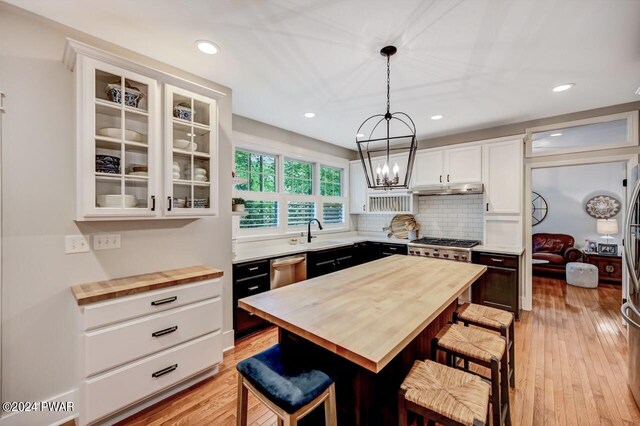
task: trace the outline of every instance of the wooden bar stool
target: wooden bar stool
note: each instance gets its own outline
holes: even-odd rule
[[[515,388],[515,340],[514,327],[515,319],[513,313],[498,309],[476,304],[468,303],[459,307],[453,317],[453,323],[462,322],[466,327],[470,324],[497,332],[506,339],[507,344],[510,386]]]
[[[506,348],[506,342],[504,338],[483,330],[468,327],[458,324],[448,324],[440,330],[432,342],[432,358],[436,359],[438,349],[445,352],[448,366],[457,367],[453,360],[457,358],[491,369],[490,377],[485,377],[468,369],[467,371],[489,380],[491,384],[491,396],[493,425],[496,426],[504,424],[511,426],[509,396],[508,371]]]
[[[335,391],[335,383],[328,375],[321,371],[304,367],[293,358],[289,359],[283,354],[280,345],[275,345],[270,348],[237,364],[238,376],[237,426],[247,426],[247,403],[248,391],[252,392],[259,400],[275,413],[278,419],[278,425],[292,426],[297,424],[298,420],[324,402],[325,422],[327,426],[337,426]]]
[[[408,413],[413,413],[419,415],[430,423],[437,422],[444,425],[461,426],[479,426],[488,424],[489,402],[490,385],[476,375],[471,374],[442,365],[430,360],[421,361],[417,360],[402,383],[398,398],[399,426],[408,426]]]

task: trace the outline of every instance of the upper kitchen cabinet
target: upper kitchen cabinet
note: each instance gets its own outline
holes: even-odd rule
[[[217,190],[218,185],[217,162],[218,147],[217,128],[217,104],[215,100],[171,85],[165,85],[165,163],[166,170],[171,172],[165,175],[165,186],[167,190],[165,212],[166,216],[200,216],[217,214]]]
[[[482,181],[482,148],[479,146],[466,146],[468,147],[455,148],[443,150],[431,150],[424,152],[418,151],[415,161],[412,183],[412,187],[453,184],[474,183],[478,183]]]
[[[420,186],[438,185],[443,183],[444,167],[444,156],[443,151],[439,150],[434,151],[417,152],[414,162],[414,168],[411,186],[413,187]]]
[[[522,201],[522,187],[523,163],[522,140],[518,139],[492,143],[484,145],[484,160],[485,208],[485,214],[520,214]]]
[[[77,198],[76,221],[151,219],[175,217],[196,217],[216,214],[218,205],[218,127],[217,102],[224,94],[117,56],[73,40],[67,40],[63,61],[75,74],[76,81],[77,151]],[[164,109],[161,103],[160,88],[166,86]],[[164,140],[161,134],[164,125]]]
[[[77,177],[78,183],[77,220],[94,220],[120,218],[156,218],[160,216],[159,201],[161,165],[159,161],[161,145],[158,128],[157,81],[143,75],[83,56],[79,56],[76,63],[77,83]]]
[[[349,190],[349,198],[350,208],[349,210],[351,214],[360,214],[367,213],[368,196],[368,189],[363,167],[361,161],[357,160],[350,163]]]

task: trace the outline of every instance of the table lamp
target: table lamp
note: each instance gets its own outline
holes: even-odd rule
[[[616,219],[597,219],[597,233],[604,235],[600,238],[609,239],[615,238],[610,235],[618,233],[618,224]]]

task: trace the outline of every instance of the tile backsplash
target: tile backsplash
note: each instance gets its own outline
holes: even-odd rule
[[[418,212],[415,216],[421,227],[419,236],[426,236],[482,240],[483,234],[483,195],[478,193],[473,195],[429,196],[418,197]],[[356,227],[358,231],[367,232],[381,232],[383,227],[388,226],[394,215],[364,215],[352,216],[352,226]]]

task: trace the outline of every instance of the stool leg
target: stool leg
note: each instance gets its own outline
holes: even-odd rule
[[[464,369],[465,371],[469,371],[469,361],[465,359],[464,362]],[[466,322],[463,323],[465,327],[469,327],[469,322],[464,321]]]
[[[283,426],[284,424],[283,418],[282,420],[280,417],[277,417],[277,426]]]
[[[491,397],[493,420],[493,426],[501,426],[501,411],[500,396],[501,392],[500,383],[500,373],[499,360],[495,358],[492,358],[491,363]]]
[[[327,398],[324,403],[325,415],[325,426],[336,426],[337,424],[336,402],[335,393],[335,384],[332,384],[328,389],[329,394]]]
[[[403,393],[399,391],[398,396],[398,426],[408,426],[407,412],[406,405],[406,401]]]
[[[506,404],[506,411],[505,426],[511,426],[510,408],[509,385],[509,374],[508,359],[508,355],[505,350],[505,352],[502,357],[501,362],[501,377],[500,381],[501,393],[501,412],[502,410],[502,406]]]
[[[515,319],[513,319],[510,324],[508,334],[509,334],[509,338],[508,342],[511,346],[509,350],[509,365],[511,369],[510,375],[510,386],[515,388],[515,377],[516,373],[515,354],[515,339],[514,328]]]
[[[247,426],[247,408],[248,392],[247,388],[243,385],[243,376],[238,372],[238,384],[237,407],[237,426]]]
[[[286,426],[296,426],[297,424],[297,418],[292,415],[287,415],[283,420],[283,425]]]

